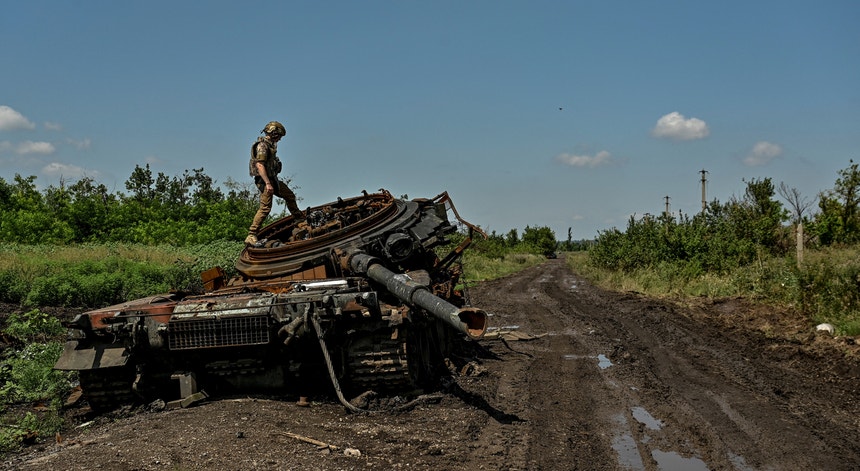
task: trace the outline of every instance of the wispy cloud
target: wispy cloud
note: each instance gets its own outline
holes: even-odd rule
[[[595,156],[583,155],[576,155],[565,153],[556,156],[556,160],[567,165],[575,167],[579,167],[594,168],[612,163],[612,158],[610,153],[606,151],[599,151]]]
[[[56,150],[54,145],[48,142],[42,142],[24,141],[17,145],[15,152],[20,155],[40,154],[45,155],[53,154]]]
[[[762,166],[777,158],[782,155],[783,149],[779,145],[764,141],[760,141],[755,144],[743,161],[746,166]]]
[[[91,141],[88,137],[84,139],[80,140],[71,139],[67,139],[66,142],[79,150],[83,150],[90,149],[91,145]]]
[[[4,131],[24,129],[29,130],[35,129],[35,124],[30,121],[19,112],[6,105],[0,105],[0,130]]]
[[[45,129],[53,131],[60,131],[64,128],[60,124],[51,122],[44,122],[43,124],[45,128]]]
[[[57,162],[53,162],[46,165],[42,168],[42,173],[51,177],[76,178],[80,178],[84,176],[89,176],[94,178],[99,175],[99,171],[88,170],[78,166],[69,164],[65,164]]]
[[[678,112],[673,112],[661,117],[657,122],[656,126],[652,129],[651,133],[654,137],[663,138],[667,138],[675,140],[692,140],[706,138],[710,132],[708,126],[704,121],[697,118],[686,118]]]

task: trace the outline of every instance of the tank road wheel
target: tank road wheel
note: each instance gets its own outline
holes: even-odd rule
[[[390,329],[381,329],[354,339],[350,342],[347,352],[348,367],[347,372],[348,381],[350,390],[357,394],[370,390],[381,393],[414,389],[410,376],[405,343],[400,337],[392,338],[392,333]]]
[[[93,411],[98,412],[108,411],[133,402],[137,398],[132,389],[135,376],[135,368],[127,366],[114,367],[80,371],[80,382],[83,396],[89,404]]]

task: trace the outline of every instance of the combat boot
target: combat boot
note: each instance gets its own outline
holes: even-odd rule
[[[296,222],[304,221],[306,218],[306,212],[297,209],[290,212],[292,216]]]
[[[252,246],[257,244],[258,240],[255,234],[248,234],[248,235],[244,241],[246,245]]]

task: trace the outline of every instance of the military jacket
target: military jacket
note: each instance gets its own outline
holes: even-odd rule
[[[255,164],[259,162],[263,163],[267,176],[271,179],[275,179],[282,169],[282,165],[280,160],[277,156],[277,144],[268,140],[263,137],[259,137],[255,143],[251,146],[251,158],[249,164],[249,172],[251,177],[259,177],[260,175]]]

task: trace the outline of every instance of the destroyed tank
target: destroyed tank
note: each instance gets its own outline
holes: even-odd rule
[[[487,313],[468,306],[458,285],[461,273],[459,259],[476,233],[485,236],[481,230],[461,219],[446,192],[429,199],[396,198],[384,190],[307,209],[304,220],[289,215],[261,229],[257,244],[244,248],[235,266],[239,275],[228,279],[223,268],[215,267],[202,273],[203,293],[171,292],[82,313],[69,322],[69,338],[55,369],[79,371],[82,394],[94,410],[106,410],[128,403],[162,399],[170,405],[185,405],[208,396],[250,391],[296,394],[301,397],[319,393],[323,387],[352,409],[346,398],[372,390],[379,394],[408,394],[433,389],[447,371],[447,360],[460,347],[483,336],[487,328]],[[450,211],[468,232],[465,239],[446,254],[436,255],[458,228],[447,218]]]

